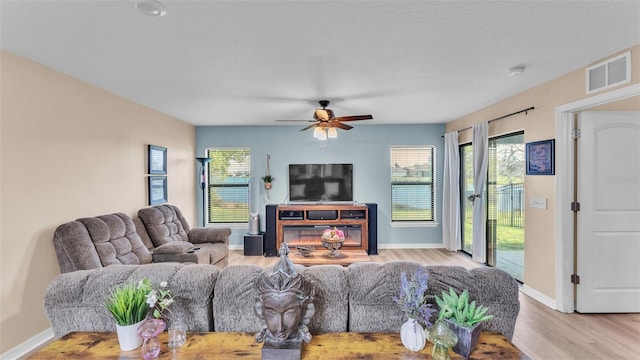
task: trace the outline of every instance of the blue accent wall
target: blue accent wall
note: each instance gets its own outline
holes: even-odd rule
[[[294,163],[353,163],[353,183],[354,199],[358,204],[371,203],[378,203],[378,237],[379,247],[403,247],[408,244],[414,247],[437,247],[442,241],[442,228],[440,224],[442,213],[442,180],[445,124],[403,125],[374,125],[356,124],[355,128],[349,131],[338,130],[338,139],[327,139],[322,147],[323,142],[313,138],[312,129],[303,132],[299,131],[306,123],[299,126],[282,125],[274,126],[234,126],[196,127],[196,156],[204,156],[206,147],[250,147],[252,156],[251,170],[254,177],[259,178],[265,174],[267,154],[270,154],[270,174],[275,178],[272,189],[267,193],[261,185],[260,223],[261,231],[265,229],[265,204],[282,204],[288,202],[288,165]],[[434,145],[436,149],[436,189],[435,194],[437,227],[425,227],[391,226],[390,175],[390,146]],[[248,228],[246,224],[240,227],[232,227],[233,233],[230,239],[230,247],[235,248],[243,246],[243,240]],[[202,191],[197,188],[198,219],[202,220]]]

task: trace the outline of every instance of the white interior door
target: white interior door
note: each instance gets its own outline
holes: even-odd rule
[[[581,281],[577,287],[576,310],[580,312],[640,312],[640,112],[581,112],[579,121],[581,132],[578,148],[578,199],[581,208],[578,213],[577,246],[577,271]]]

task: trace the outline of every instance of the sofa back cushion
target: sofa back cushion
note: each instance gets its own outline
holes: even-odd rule
[[[399,294],[401,273],[413,274],[418,268],[423,267],[419,263],[408,261],[392,261],[384,263],[354,263],[347,268],[349,288],[349,331],[366,333],[373,332],[390,332],[399,333],[401,324],[406,320],[402,311],[393,299]]]
[[[504,271],[496,268],[484,267],[473,268],[468,270],[459,266],[438,266],[432,265],[426,267],[429,273],[429,282],[427,294],[441,297],[443,291],[449,291],[449,287],[453,288],[459,295],[464,289],[468,289],[470,300],[489,308],[488,313],[495,317],[483,323],[483,329],[489,331],[500,332],[511,341],[513,336],[517,317],[520,308],[519,297],[519,286],[516,280]]]
[[[213,306],[214,320],[214,330],[218,332],[245,332],[256,333],[262,329],[262,320],[255,314],[255,307],[259,295],[255,283],[263,272],[273,272],[273,266],[263,268],[256,265],[232,265],[223,269],[218,278],[214,292]],[[330,265],[306,267],[295,265],[296,271],[307,279],[313,281],[316,289],[314,303],[315,313],[308,325],[311,334],[330,332],[347,332],[348,310],[348,287],[345,267],[334,265]]]
[[[159,263],[157,264],[113,266],[97,269],[67,273],[57,276],[49,285],[44,297],[44,310],[51,324],[55,337],[58,338],[70,332],[115,332],[115,321],[102,304],[106,296],[116,287],[129,282],[136,283],[147,277],[156,288],[162,281],[166,281],[176,301],[169,307],[172,317],[179,317],[187,324],[189,332],[204,332],[211,331],[213,323],[211,305],[213,291],[220,268],[209,265],[185,265],[177,263]]]
[[[138,216],[144,225],[151,240],[156,247],[175,241],[189,241],[188,236],[189,226],[179,209],[172,205],[157,205],[149,208],[139,209]]]
[[[132,219],[124,213],[115,213],[96,217],[84,218],[58,226],[54,234],[54,244],[62,272],[99,268],[111,265],[129,264],[133,265],[150,263],[153,257],[138,235]]]

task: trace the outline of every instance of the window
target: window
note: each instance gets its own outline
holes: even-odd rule
[[[248,223],[248,185],[251,177],[250,168],[250,149],[244,147],[228,148],[211,148],[207,149],[207,156],[213,160],[209,163],[208,178],[208,224],[227,223]]]
[[[392,222],[434,221],[434,166],[435,148],[431,146],[420,146],[416,147],[391,147],[390,166],[391,176]]]

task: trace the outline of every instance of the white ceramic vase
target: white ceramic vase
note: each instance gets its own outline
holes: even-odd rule
[[[400,331],[400,335],[402,343],[408,350],[416,352],[421,351],[425,347],[426,341],[426,335],[421,325],[413,318],[409,318],[401,327]]]
[[[130,351],[136,349],[142,345],[143,339],[139,337],[137,333],[140,326],[145,320],[143,320],[135,324],[126,326],[121,326],[116,323],[116,330],[118,337],[119,344],[122,351]]]

